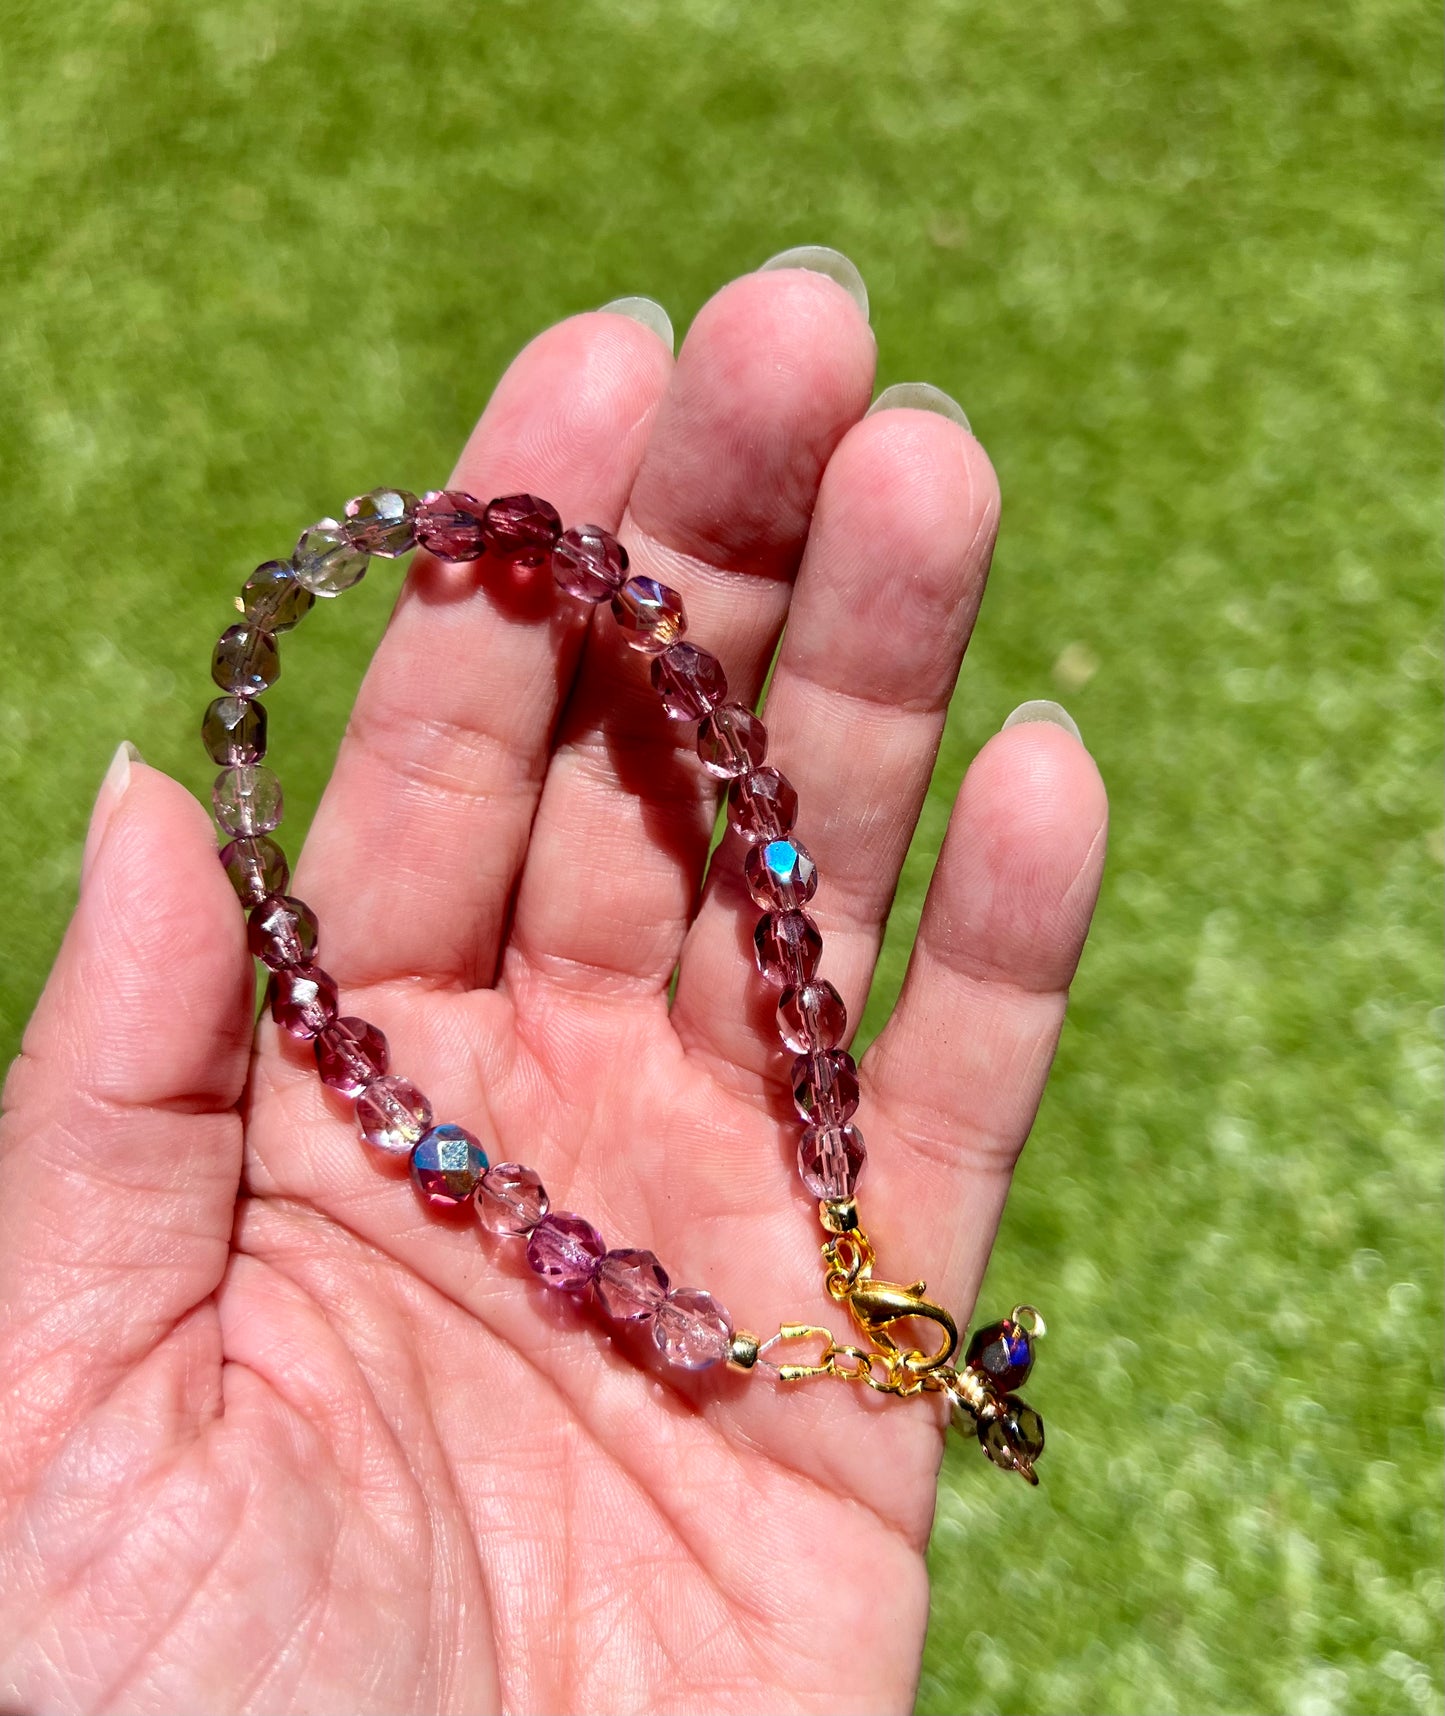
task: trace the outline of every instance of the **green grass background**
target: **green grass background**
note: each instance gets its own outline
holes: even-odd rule
[[[71,904],[90,797],[122,736],[200,790],[207,653],[238,579],[339,498],[384,479],[421,487],[445,471],[501,367],[539,325],[626,292],[662,299],[680,328],[720,282],[793,242],[844,248],[869,281],[884,382],[925,377],[958,395],[1001,472],[1006,516],[993,579],[897,914],[869,1027],[894,993],[950,798],[967,758],[1019,700],[1053,694],[1072,708],[1113,792],[1111,864],[1051,1091],[1016,1187],[983,1305],[1037,1299],[1055,1329],[1031,1392],[1051,1430],[1042,1491],[1002,1481],[962,1444],[948,1460],[934,1543],[935,1601],[922,1711],[1421,1711],[1441,1709],[1441,1457],[1440,54],[1436,10],[1414,0],[891,0],[581,0],[465,6],[458,0],[79,0],[0,8],[0,899],[5,900],[0,1049],[12,1053]],[[390,589],[377,577],[306,635],[307,662],[270,699],[294,834],[313,806]]]

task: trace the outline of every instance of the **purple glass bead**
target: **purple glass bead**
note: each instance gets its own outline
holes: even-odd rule
[[[251,764],[261,761],[266,752],[267,718],[264,706],[254,699],[227,695],[215,699],[208,707],[203,718],[202,737],[206,750],[214,761],[223,766]]]
[[[852,1118],[860,1103],[860,1090],[856,1064],[852,1056],[844,1050],[830,1049],[798,1056],[792,1068],[791,1081],[796,1109],[803,1119],[820,1126],[840,1126]]]
[[[220,849],[219,858],[243,906],[253,907],[269,894],[284,894],[290,878],[289,866],[283,850],[269,835],[236,838]]]
[[[530,1167],[514,1163],[505,1163],[491,1166],[484,1175],[475,1195],[475,1204],[479,1222],[486,1230],[499,1237],[522,1238],[530,1234],[548,1212],[549,1198],[539,1177]]]
[[[283,798],[280,781],[274,772],[262,765],[242,764],[224,769],[216,778],[212,793],[215,818],[223,830],[234,835],[254,835],[271,832],[282,820]]]
[[[571,1212],[553,1211],[543,1217],[529,1236],[526,1254],[529,1265],[547,1285],[562,1291],[577,1292],[584,1290],[592,1281],[607,1249],[602,1237],[585,1219]]]
[[[273,1018],[280,1027],[294,1037],[304,1040],[314,1039],[336,1018],[338,1009],[338,991],[334,980],[322,969],[314,965],[285,968],[272,974],[270,1005]]]
[[[700,723],[697,739],[697,750],[704,767],[717,778],[730,780],[742,776],[762,764],[766,752],[767,730],[761,720],[741,704],[723,702]]]
[[[728,693],[726,677],[718,657],[686,641],[672,644],[652,661],[651,677],[654,688],[659,693],[665,712],[675,720],[701,720],[723,701]]]
[[[787,837],[794,827],[798,811],[798,794],[786,777],[770,765],[765,765],[734,780],[728,792],[728,822],[733,831],[751,845]]]
[[[728,1313],[711,1294],[701,1290],[684,1288],[670,1291],[654,1313],[652,1326],[655,1343],[666,1360],[672,1365],[691,1370],[703,1369],[727,1359],[734,1332]]]
[[[822,937],[814,920],[803,911],[767,912],[759,921],[754,934],[755,957],[759,971],[767,981],[781,987],[806,983],[816,974],[822,951]]]
[[[468,562],[481,558],[485,551],[482,521],[484,509],[481,503],[463,490],[429,491],[419,504],[415,519],[416,540],[420,545],[441,560],[452,562]]]
[[[866,1158],[866,1150],[862,1135],[852,1123],[835,1126],[810,1126],[802,1133],[798,1154],[798,1170],[804,1186],[818,1200],[850,1198],[856,1189]]]
[[[274,635],[292,629],[314,606],[315,598],[311,591],[300,584],[290,564],[278,561],[269,561],[256,568],[243,586],[240,605],[248,621]]]
[[[413,1147],[410,1166],[413,1180],[424,1197],[437,1206],[453,1207],[471,1199],[488,1165],[487,1157],[478,1140],[467,1130],[455,1124],[443,1124],[429,1129]]]
[[[798,909],[811,900],[819,884],[816,866],[806,847],[790,836],[753,845],[745,856],[744,875],[755,902],[765,909],[781,912]]]
[[[318,925],[316,916],[305,903],[294,897],[273,893],[266,896],[252,909],[246,930],[251,954],[273,971],[309,965],[314,962],[318,949]]]
[[[835,1048],[844,1036],[847,1026],[846,1007],[839,992],[829,981],[815,980],[802,985],[785,989],[778,1000],[777,1021],[784,1044],[796,1053],[808,1053]]]
[[[1027,1381],[1033,1362],[1033,1348],[1028,1332],[1010,1317],[976,1331],[968,1344],[965,1361],[967,1365],[983,1372],[1000,1394],[1011,1394]]]
[[[212,658],[212,677],[223,690],[242,697],[255,696],[275,683],[280,673],[279,654],[274,636],[260,627],[248,624],[237,624],[228,628],[217,641]]]
[[[616,1321],[629,1322],[650,1318],[666,1296],[669,1286],[668,1276],[653,1252],[640,1249],[620,1249],[607,1252],[598,1269],[595,1284],[598,1298],[606,1314]]]
[[[651,578],[635,576],[629,578],[612,599],[612,611],[620,631],[632,647],[649,654],[658,654],[679,640],[686,629],[685,614],[681,597],[672,589]]]
[[[409,552],[416,544],[416,515],[419,504],[416,496],[405,490],[381,488],[351,499],[345,507],[345,531],[352,545],[370,555],[386,558],[395,558]]]
[[[552,567],[555,580],[561,589],[577,599],[594,603],[613,597],[625,580],[629,562],[626,550],[616,538],[598,526],[585,525],[565,530],[552,553]]]
[[[386,1037],[377,1027],[358,1017],[341,1017],[320,1032],[315,1041],[315,1057],[322,1082],[353,1100],[374,1080],[388,1072],[389,1054]]]
[[[356,585],[366,573],[370,556],[351,542],[346,525],[327,517],[305,531],[298,540],[291,563],[299,582],[316,596],[331,598]]]
[[[356,1117],[361,1136],[366,1144],[388,1155],[404,1155],[409,1153],[431,1126],[433,1116],[430,1102],[411,1082],[396,1076],[383,1076],[370,1083],[357,1099]]]
[[[485,509],[483,527],[486,546],[489,551],[515,566],[532,569],[545,565],[562,534],[561,520],[555,508],[545,500],[529,493],[493,499]]]

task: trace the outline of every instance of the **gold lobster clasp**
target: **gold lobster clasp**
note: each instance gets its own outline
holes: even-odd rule
[[[856,1325],[884,1360],[894,1392],[910,1394],[930,1385],[940,1387],[942,1379],[938,1373],[949,1371],[959,1347],[959,1333],[953,1315],[926,1296],[926,1284],[922,1279],[908,1286],[879,1280],[873,1277],[874,1251],[865,1234],[860,1230],[835,1236],[823,1248],[827,1290],[835,1300],[846,1305]],[[932,1351],[905,1344],[898,1339],[896,1327],[911,1320],[931,1324],[938,1333]]]

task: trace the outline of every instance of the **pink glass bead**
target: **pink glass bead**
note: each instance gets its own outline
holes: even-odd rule
[[[287,967],[273,974],[271,988],[271,1012],[276,1023],[291,1035],[303,1040],[313,1039],[337,1017],[338,993],[334,980],[318,966]]]
[[[318,925],[316,916],[302,900],[274,892],[262,899],[251,912],[247,930],[248,944],[252,955],[274,971],[309,965],[314,962],[318,949]]]
[[[791,1081],[796,1108],[802,1118],[818,1126],[841,1126],[851,1118],[859,1106],[860,1092],[856,1063],[850,1054],[840,1048],[799,1055],[792,1068]]]
[[[284,894],[290,878],[289,866],[280,845],[267,835],[236,838],[223,847],[219,854],[220,860],[242,904],[248,907],[256,905],[268,894]]]
[[[804,1185],[811,1195],[821,1200],[852,1197],[866,1161],[866,1150],[861,1132],[849,1122],[837,1126],[825,1125],[810,1126],[803,1132],[798,1151],[798,1170]]]
[[[279,779],[269,768],[255,764],[241,764],[224,769],[216,778],[212,793],[215,817],[221,828],[233,835],[255,835],[269,832],[278,826],[283,813],[283,796]]]
[[[806,983],[815,975],[822,953],[822,937],[814,920],[803,911],[767,912],[760,920],[753,935],[758,970],[767,981],[781,987]]]
[[[651,666],[651,680],[660,697],[665,711],[672,719],[701,720],[727,697],[727,680],[721,664],[715,655],[688,642],[679,642],[670,646],[654,659]]]
[[[685,614],[681,597],[672,589],[651,578],[635,576],[628,579],[613,598],[611,605],[615,621],[626,640],[632,647],[649,654],[659,653],[678,641],[686,629]]]
[[[357,1099],[356,1117],[361,1136],[367,1145],[389,1155],[407,1155],[432,1125],[432,1108],[426,1097],[410,1082],[397,1076],[385,1076],[372,1081]]]
[[[489,1232],[499,1237],[522,1238],[529,1235],[549,1210],[549,1199],[540,1178],[531,1168],[514,1162],[491,1166],[484,1175],[475,1195],[475,1204],[479,1222]]]
[[[488,551],[516,566],[531,569],[545,565],[562,534],[561,520],[555,508],[545,500],[528,493],[491,500],[485,510],[482,529]]]
[[[816,980],[802,985],[785,989],[779,999],[777,1020],[783,1043],[797,1054],[836,1048],[846,1031],[847,1023],[846,1007],[839,992],[830,982]]]
[[[616,1321],[630,1322],[650,1318],[668,1293],[669,1278],[652,1251],[637,1249],[620,1249],[607,1252],[597,1271],[595,1286],[598,1298],[606,1314]]]
[[[417,542],[439,559],[452,562],[468,562],[479,558],[486,552],[482,521],[484,509],[481,503],[463,491],[445,490],[428,492],[418,506],[415,522]]]
[[[301,534],[292,557],[292,566],[299,582],[315,595],[328,598],[334,597],[357,584],[366,573],[370,556],[351,542],[346,525],[327,517]]]
[[[452,1207],[471,1200],[488,1165],[487,1158],[478,1140],[467,1130],[455,1124],[442,1124],[427,1131],[413,1148],[410,1163],[413,1179],[423,1196],[437,1206]]]
[[[258,701],[247,697],[223,696],[214,700],[208,707],[203,718],[202,737],[206,750],[214,761],[224,766],[257,763],[266,754],[267,718],[264,706]]]
[[[529,1236],[526,1254],[528,1263],[547,1285],[562,1291],[580,1292],[590,1284],[606,1251],[605,1242],[595,1228],[578,1215],[563,1210],[546,1214]]]
[[[728,792],[728,822],[733,831],[751,845],[786,837],[795,825],[798,809],[798,794],[786,777],[768,764],[735,779]]]
[[[703,1369],[727,1359],[733,1336],[733,1326],[726,1311],[711,1294],[701,1290],[684,1288],[671,1291],[655,1311],[652,1326],[655,1343],[666,1360],[673,1365],[690,1370]]]
[[[806,904],[816,892],[818,881],[816,866],[808,850],[797,840],[786,836],[752,846],[746,855],[744,863],[745,879],[755,901],[759,906],[776,911],[794,910]]]
[[[237,624],[228,628],[217,641],[212,658],[212,678],[222,689],[242,697],[255,696],[275,683],[280,673],[279,654],[274,636],[260,627],[248,624]]]
[[[314,607],[315,598],[311,591],[302,586],[289,563],[269,561],[256,568],[243,586],[240,605],[248,621],[274,635],[291,629]]]
[[[416,544],[416,515],[419,504],[416,496],[404,490],[381,488],[351,499],[345,507],[345,531],[351,543],[368,554],[385,558],[395,558],[410,551]]]
[[[626,550],[614,536],[597,526],[585,525],[565,530],[552,553],[552,567],[555,580],[561,589],[577,599],[595,603],[612,597],[625,581],[629,562]]]
[[[741,704],[723,702],[700,723],[697,739],[697,753],[707,771],[721,779],[735,779],[758,767],[766,754],[766,729],[761,720]]]
[[[320,1032],[315,1041],[315,1055],[319,1074],[323,1083],[350,1098],[357,1098],[369,1083],[387,1072],[389,1061],[388,1045],[384,1035],[377,1027],[358,1017],[341,1017]]]

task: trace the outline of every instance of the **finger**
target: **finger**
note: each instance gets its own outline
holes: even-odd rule
[[[750,275],[733,282],[703,308],[687,338],[621,527],[635,573],[658,579],[684,596],[691,638],[723,660],[733,695],[749,702],[757,693],[784,616],[822,471],[841,435],[866,407],[876,352],[856,301],[832,280],[800,269]],[[717,791],[696,760],[694,723],[668,721],[648,681],[647,662],[624,643],[609,614],[595,622],[540,806],[519,896],[510,953],[525,965],[581,986],[660,991],[671,975],[694,904],[712,824]]]
[[[250,1039],[252,981],[242,925],[202,810],[180,786],[121,750],[98,801],[80,902],[6,1085],[0,1151],[0,1450],[33,1452],[59,1434],[212,1294],[226,1265],[241,1163],[241,1127],[235,1108],[244,1083]],[[188,1354],[209,1353],[220,1375],[213,1318],[190,1326]],[[188,1381],[202,1388],[207,1367],[194,1362]]]
[[[767,704],[768,760],[788,777],[799,793],[798,835],[818,864],[821,884],[810,909],[826,939],[821,974],[838,986],[855,1021],[862,1011],[899,873],[925,798],[952,691],[983,589],[997,525],[999,492],[987,455],[965,427],[931,411],[887,410],[870,415],[847,434],[827,468]],[[744,1074],[744,1084],[783,1070],[773,1013],[777,993],[758,981],[751,939],[759,914],[743,882],[743,842],[730,834],[714,859],[705,900],[684,950],[672,1015],[683,1043]]]
[[[498,578],[486,565],[446,567],[420,554],[363,683],[333,775],[309,838],[297,885],[328,924],[327,966],[347,985],[412,974],[469,986],[492,982],[502,928],[543,780],[558,708],[575,669],[583,626],[575,605],[557,602],[549,574]],[[512,492],[535,492],[554,503],[566,522],[616,526],[671,366],[670,350],[654,333],[623,314],[593,313],[566,321],[535,338],[505,373],[462,455],[450,484],[483,500]]]
[[[898,1007],[861,1064],[865,1100],[857,1116],[870,1147],[866,1200],[875,1211],[911,1211],[908,1244],[921,1257],[944,1260],[933,1285],[964,1313],[971,1307],[991,1248],[1013,1168],[1033,1121],[1062,1026],[1069,985],[1083,947],[1103,870],[1108,802],[1097,768],[1079,740],[1055,725],[1031,723],[998,734],[985,746],[965,778],[931,884]]]

